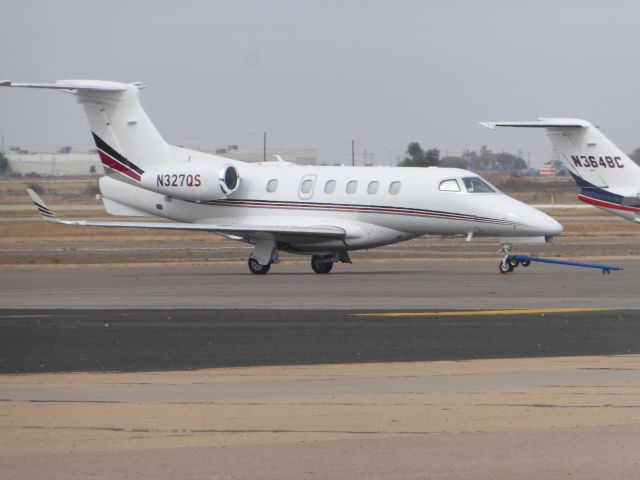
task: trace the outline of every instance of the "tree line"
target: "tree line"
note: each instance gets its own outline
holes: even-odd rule
[[[408,146],[405,159],[400,162],[398,166],[421,167],[437,166],[469,169],[477,171],[506,171],[523,170],[527,169],[527,163],[520,157],[509,153],[501,152],[497,153],[489,149],[486,145],[481,147],[479,151],[465,150],[461,156],[447,156],[441,157],[441,153],[439,149],[435,148],[424,150],[418,142],[411,142]]]
[[[511,172],[528,169],[527,163],[521,157],[508,153],[503,152],[497,153],[490,150],[486,145],[481,147],[479,151],[465,150],[461,156],[447,156],[441,157],[441,151],[437,148],[431,148],[424,151],[419,142],[410,142],[406,152],[407,156],[397,165],[411,167],[424,167],[435,166],[468,169],[476,171],[507,171]],[[636,164],[640,165],[640,146],[628,155]],[[561,161],[556,161],[558,167],[562,165]]]

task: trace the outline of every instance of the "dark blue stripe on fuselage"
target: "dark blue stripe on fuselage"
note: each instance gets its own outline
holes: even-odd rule
[[[618,204],[622,204],[624,197],[620,195],[610,192],[602,188],[596,186],[571,172],[569,172],[572,176],[577,185],[581,188],[580,194],[584,196],[611,203]]]

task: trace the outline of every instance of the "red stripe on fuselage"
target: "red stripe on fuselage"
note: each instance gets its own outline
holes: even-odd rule
[[[631,207],[625,206],[618,204],[604,201],[596,199],[580,194],[579,193],[578,198],[581,201],[592,205],[610,209],[625,211],[636,213],[640,213],[640,208]]]
[[[381,214],[395,214],[425,217],[440,218],[451,220],[469,221],[483,223],[490,223],[502,225],[512,225],[515,223],[505,220],[485,218],[453,213],[440,212],[434,211],[423,211],[415,209],[372,206],[364,206],[329,204],[299,203],[281,202],[274,203],[266,202],[255,202],[248,200],[213,200],[206,203],[211,205],[224,206],[246,207],[318,210],[348,212],[374,213]]]
[[[109,168],[117,171],[139,182],[141,178],[140,174],[132,170],[128,167],[119,162],[101,150],[98,150],[99,154],[102,164]]]

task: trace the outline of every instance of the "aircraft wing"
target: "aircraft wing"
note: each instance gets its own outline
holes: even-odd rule
[[[195,231],[211,232],[240,237],[244,237],[260,235],[279,235],[327,239],[345,239],[346,231],[342,228],[333,226],[251,225],[244,224],[238,225],[227,225],[198,223],[140,222],[69,220],[59,220],[36,193],[28,188],[28,193],[44,220],[54,223],[67,225],[122,228],[138,228]]]

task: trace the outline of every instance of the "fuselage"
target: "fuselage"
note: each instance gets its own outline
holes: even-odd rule
[[[284,225],[293,224],[303,226],[338,225],[348,233],[345,241],[295,242],[284,249],[314,252],[319,248],[363,249],[396,242],[426,234],[516,237],[529,236],[554,236],[562,232],[561,225],[545,214],[502,193],[472,172],[460,169],[439,168],[318,166],[301,166],[279,162],[247,163],[222,159],[235,166],[240,176],[239,188],[228,196],[209,200],[187,201],[154,192],[108,177],[101,178],[100,187],[105,198],[151,214],[177,221],[195,223]],[[220,157],[211,156],[213,164],[219,164]]]

